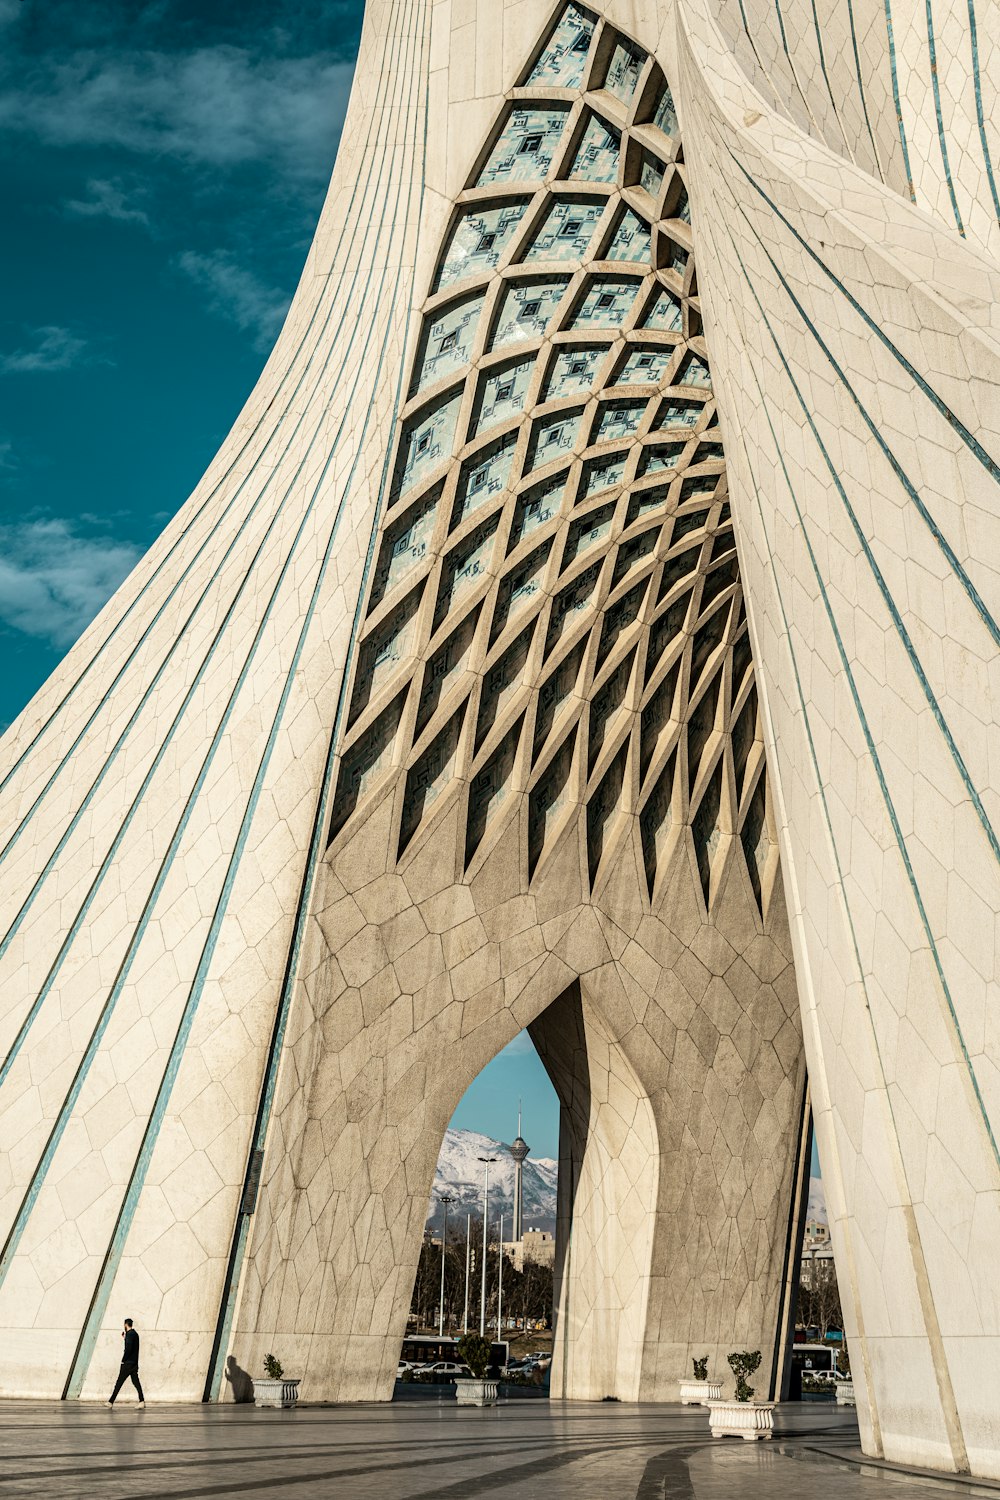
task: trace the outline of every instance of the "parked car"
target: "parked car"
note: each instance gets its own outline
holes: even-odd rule
[[[468,1375],[470,1372],[467,1365],[449,1361],[439,1361],[424,1368],[424,1373],[431,1376],[451,1378],[461,1375]]]
[[[397,1369],[397,1379],[401,1378],[406,1372],[412,1372],[415,1367],[409,1362],[404,1360],[400,1360]]]

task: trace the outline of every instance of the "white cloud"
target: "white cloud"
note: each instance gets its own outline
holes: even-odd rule
[[[510,1057],[529,1056],[535,1053],[535,1049],[527,1030],[522,1030],[503,1050],[503,1056]]]
[[[136,206],[119,180],[91,179],[86,184],[87,198],[67,200],[64,205],[65,211],[73,217],[84,217],[105,218],[148,226],[149,220],[147,213]]]
[[[285,293],[264,283],[251,272],[239,266],[227,252],[217,251],[208,254],[187,250],[178,259],[178,264],[184,273],[207,294],[210,309],[252,335],[255,347],[265,351],[272,345],[286,313],[290,300]]]
[[[828,1215],[825,1196],[825,1189],[821,1177],[810,1176],[807,1217],[828,1223]]]
[[[75,640],[138,561],[143,550],[132,543],[105,536],[88,536],[77,533],[70,522],[60,518],[48,518],[0,527],[0,620],[13,628],[63,649]]]
[[[87,341],[66,328],[54,325],[48,325],[32,330],[32,345],[0,355],[0,372],[5,374],[61,371],[89,361]]]
[[[215,46],[180,53],[147,51],[106,55],[91,51],[76,52],[59,60],[47,58],[25,76],[18,74],[0,94],[0,128],[30,133],[50,145],[109,145],[139,152],[174,155],[193,162],[223,167],[256,160],[271,160],[293,175],[325,173],[330,169],[354,70],[351,64],[314,57],[257,59],[241,47]]]

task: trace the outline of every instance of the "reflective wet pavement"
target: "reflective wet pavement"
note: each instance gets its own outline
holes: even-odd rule
[[[141,1412],[126,1395],[113,1410],[82,1403],[0,1402],[0,1496],[190,1499],[268,1493],[293,1500],[473,1500],[494,1495],[507,1500],[787,1500],[832,1493],[840,1500],[862,1500],[1000,1493],[1000,1487],[898,1473],[861,1462],[853,1413],[820,1405],[782,1407],[774,1441],[754,1444],[710,1438],[704,1410],[677,1406],[512,1401],[487,1410],[459,1409],[451,1402],[398,1403],[392,1406],[304,1407],[292,1412],[259,1411],[247,1406],[151,1406]]]

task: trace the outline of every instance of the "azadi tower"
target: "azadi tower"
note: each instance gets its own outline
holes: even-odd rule
[[[255,391],[201,485],[0,746],[0,1381],[7,1393],[88,1400],[107,1394],[124,1313],[143,1328],[147,1382],[157,1398],[227,1400],[272,1348],[315,1400],[389,1397],[441,1135],[468,1082],[526,1026],[562,1099],[556,1396],[669,1401],[692,1355],[761,1347],[760,1393],[781,1392],[811,1123],[818,1138],[866,1450],[932,1467],[1000,1476],[1000,1006],[1000,739],[1000,238],[998,184],[1000,7],[992,0],[607,0],[370,0],[350,110],[328,198],[287,323]]]

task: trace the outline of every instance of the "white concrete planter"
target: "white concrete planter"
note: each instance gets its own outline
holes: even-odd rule
[[[253,1378],[254,1403],[257,1407],[277,1409],[293,1408],[297,1404],[300,1379],[289,1379]]]
[[[836,1404],[839,1406],[856,1406],[856,1399],[853,1382],[849,1380],[844,1381],[838,1381],[836,1389]]]
[[[722,1401],[722,1387],[720,1382],[708,1381],[683,1380],[679,1383],[680,1399],[682,1405],[708,1405],[710,1401]]]
[[[772,1438],[773,1433],[773,1415],[775,1403],[742,1402],[734,1400],[708,1401],[711,1433],[713,1437],[733,1436],[749,1441]]]
[[[458,1404],[482,1407],[496,1403],[499,1381],[466,1377],[456,1377],[456,1398]]]

